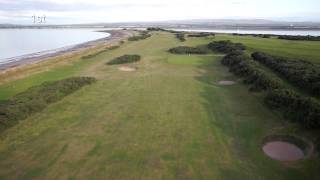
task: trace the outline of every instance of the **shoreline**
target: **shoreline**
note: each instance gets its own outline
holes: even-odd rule
[[[99,32],[105,32],[111,34],[107,37],[85,42],[83,43],[70,46],[67,46],[55,49],[30,54],[18,57],[12,58],[14,60],[0,64],[0,73],[4,73],[9,70],[12,69],[26,65],[49,60],[52,58],[56,58],[60,56],[72,55],[72,54],[91,49],[92,48],[103,45],[107,45],[120,42],[120,41],[125,39],[133,35],[134,34],[130,31],[116,30],[103,30]]]

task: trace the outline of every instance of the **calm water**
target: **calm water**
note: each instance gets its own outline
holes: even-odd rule
[[[100,32],[95,32],[94,30],[84,29],[0,29],[0,64],[10,60],[10,58],[27,55],[29,54],[47,51],[70,46],[106,37],[111,34]]]
[[[284,35],[303,35],[320,36],[320,31],[314,30],[237,30],[219,29],[172,29],[178,31],[182,31],[201,32],[206,32],[225,33],[231,33],[248,34],[265,34]]]

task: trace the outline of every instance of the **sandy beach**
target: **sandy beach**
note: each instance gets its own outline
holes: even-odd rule
[[[73,46],[65,47],[46,52],[41,52],[28,55],[21,57],[3,64],[0,64],[0,72],[3,73],[8,70],[16,68],[25,65],[47,60],[61,56],[69,55],[86,50],[97,47],[97,46],[110,45],[118,43],[121,41],[126,39],[134,34],[134,32],[132,31],[118,30],[105,30],[107,31],[102,31],[100,32],[105,32],[110,34],[110,36],[103,38],[79,44]]]

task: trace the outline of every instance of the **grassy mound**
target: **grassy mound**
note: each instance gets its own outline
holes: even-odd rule
[[[19,121],[25,119],[31,115],[42,110],[52,103],[56,102],[60,100],[64,97],[74,92],[84,86],[95,82],[95,78],[87,77],[74,77],[52,82],[46,82],[38,86],[33,87],[19,94],[8,100],[0,101],[0,129],[2,130],[15,124]]]
[[[124,55],[119,57],[118,57],[106,63],[108,65],[113,65],[120,64],[131,63],[135,62],[140,61],[141,57],[140,55]]]
[[[177,47],[169,49],[169,52],[175,54],[207,54],[208,52],[208,50],[202,47],[192,47],[184,46],[180,46],[178,47]]]

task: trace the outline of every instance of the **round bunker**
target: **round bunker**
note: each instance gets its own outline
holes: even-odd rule
[[[237,82],[234,81],[224,80],[222,80],[217,83],[220,85],[233,85]]]
[[[138,69],[135,67],[122,66],[122,67],[117,68],[121,71],[123,71],[130,72],[135,71]]]
[[[312,152],[312,145],[305,141],[301,139],[294,136],[284,135],[272,135],[274,136],[269,136],[265,138],[263,144],[262,149],[265,154],[271,158],[275,160],[284,161],[296,161],[302,159],[303,159],[307,156]]]

